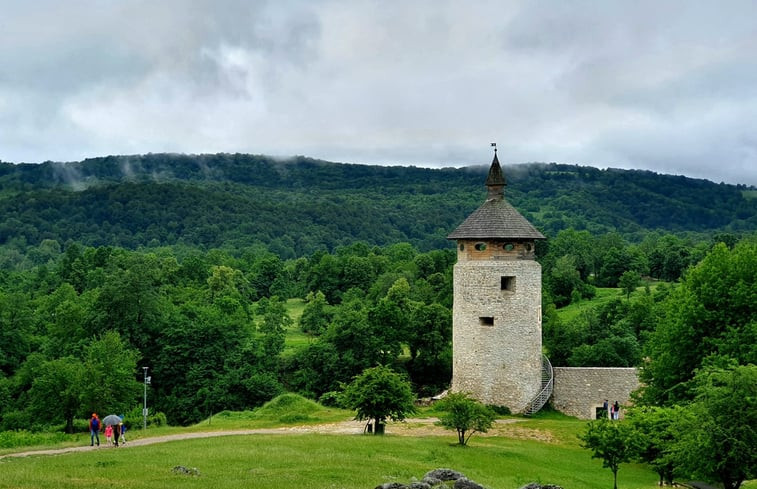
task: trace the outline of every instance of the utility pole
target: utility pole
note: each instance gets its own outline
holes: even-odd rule
[[[151,377],[147,376],[147,371],[149,367],[143,367],[144,379],[144,393],[143,416],[143,430],[145,430],[147,425],[147,416],[148,412],[147,405],[147,385],[149,385],[151,381]]]

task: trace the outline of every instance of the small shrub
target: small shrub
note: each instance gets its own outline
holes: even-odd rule
[[[454,392],[449,394],[438,403],[438,409],[443,412],[439,417],[437,424],[451,430],[456,430],[459,444],[465,446],[472,435],[477,432],[487,432],[489,428],[493,425],[496,415],[490,407],[482,404],[469,396],[469,394],[460,392]]]
[[[28,430],[32,424],[32,419],[31,415],[24,411],[11,411],[3,414],[1,423],[0,424],[0,429],[4,431],[15,430]]]
[[[163,412],[159,412],[147,417],[148,426],[153,427],[167,426],[168,425],[166,416]]]
[[[330,391],[321,395],[318,401],[321,405],[329,407],[342,407],[340,404],[340,396],[339,392],[335,391]]]
[[[15,430],[13,431],[6,431],[0,432],[0,448],[15,448],[39,445],[54,444],[70,441],[74,439],[72,435],[68,435],[61,432],[45,432],[35,433],[25,430]]]
[[[141,406],[138,406],[133,409],[125,413],[123,417],[124,423],[127,427],[129,429],[141,428],[144,424],[144,420]],[[166,415],[161,412],[154,412],[156,413],[149,414],[147,418],[147,423],[148,427],[168,426]]]
[[[73,425],[74,427],[74,431],[75,433],[84,432],[88,432],[89,430],[89,420],[87,419],[74,419]]]
[[[488,405],[489,408],[493,410],[496,415],[501,416],[508,416],[512,414],[512,413],[509,407],[505,406],[492,405]]]

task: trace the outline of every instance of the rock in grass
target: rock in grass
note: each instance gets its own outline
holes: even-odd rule
[[[479,484],[464,477],[459,477],[461,478],[456,479],[454,485],[454,489],[486,489]]]
[[[414,481],[410,483],[409,488],[412,489],[431,489],[432,485],[426,482],[422,481]]]
[[[443,481],[439,479],[433,477],[425,476],[422,480],[421,482],[426,484],[431,487],[434,487],[439,485],[443,483]]]
[[[385,483],[378,486],[377,485],[375,489],[409,489],[408,486],[397,482],[391,482],[389,483]]]
[[[183,466],[180,465],[173,467],[172,472],[176,474],[195,476],[199,476],[200,472],[198,468],[194,467],[190,468]]]
[[[461,473],[451,469],[445,468],[437,468],[426,473],[421,481],[414,480],[408,484],[404,484],[397,482],[389,482],[378,486],[374,489],[486,489],[485,487],[467,478]],[[542,484],[533,482],[519,488],[522,489],[562,489],[561,486],[550,484]]]
[[[457,480],[464,477],[461,473],[451,469],[445,468],[439,468],[430,471],[425,474],[424,479],[427,478],[437,479],[441,481]]]

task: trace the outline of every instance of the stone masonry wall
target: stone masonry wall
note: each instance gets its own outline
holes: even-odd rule
[[[554,367],[554,389],[552,399],[552,404],[555,409],[565,414],[583,419],[596,419],[596,408],[602,408],[605,399],[612,403],[617,400],[621,406],[620,415],[623,416],[624,411],[623,406],[628,406],[631,392],[639,387],[638,373],[635,368],[605,368],[583,367]]]
[[[453,368],[452,391],[469,392],[476,399],[484,403],[509,407],[514,412],[520,412],[539,391],[541,384],[541,266],[533,260],[493,261],[461,261],[456,264],[454,270],[453,339]],[[513,278],[507,282],[509,289],[503,287],[503,278]]]

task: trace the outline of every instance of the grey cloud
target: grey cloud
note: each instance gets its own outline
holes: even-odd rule
[[[364,163],[451,166],[488,163],[489,141],[498,141],[503,162],[547,161],[642,168],[757,184],[754,137],[757,132],[757,73],[753,52],[757,39],[757,3],[736,0],[719,5],[702,2],[553,2],[548,4],[519,1],[343,1],[149,0],[44,2],[6,2],[0,24],[0,158],[12,161],[68,160],[113,153],[238,151],[281,155],[304,154],[320,158]]]

